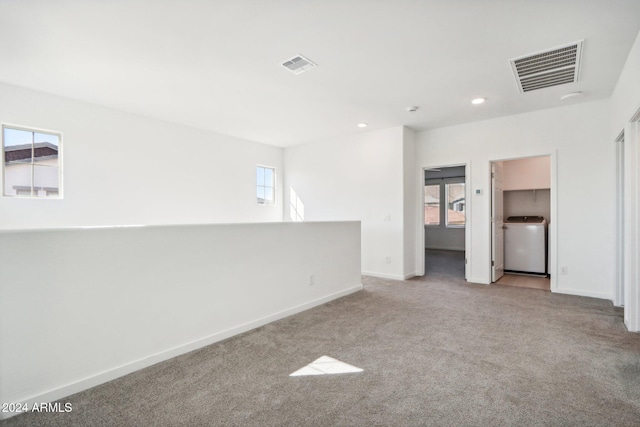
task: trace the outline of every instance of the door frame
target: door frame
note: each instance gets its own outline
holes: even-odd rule
[[[469,161],[465,163],[461,163],[430,165],[422,165],[420,168],[418,189],[419,193],[418,199],[419,199],[418,207],[419,213],[417,216],[418,220],[418,241],[416,255],[417,276],[425,276],[425,236],[424,213],[424,197],[425,175],[426,170],[431,169],[435,169],[465,166],[465,207],[466,211],[465,220],[465,278],[468,281],[470,271],[471,259],[470,255],[471,233],[471,220],[472,201],[470,197],[470,186],[471,166]]]
[[[615,140],[616,160],[616,266],[616,281],[613,299],[613,304],[620,307],[624,306],[625,296],[625,262],[624,258],[625,252],[625,181],[625,131],[623,129]]]
[[[491,184],[490,188],[489,201],[491,208],[490,222],[491,244],[490,261],[491,259],[490,283],[494,283],[504,275],[504,228],[504,190],[500,188],[501,196],[500,196],[503,213],[498,217],[501,218],[501,222],[499,226],[502,231],[502,255],[501,257],[502,261],[500,277],[495,278],[498,266],[495,265],[496,253],[500,252],[495,250],[496,246],[498,225],[497,220],[498,216],[495,215],[496,197],[496,178],[495,174],[498,169],[500,172],[500,181],[501,185],[504,183],[503,178],[503,173],[502,162],[490,162],[490,172]],[[497,166],[499,163],[499,169]]]
[[[640,332],[640,265],[637,260],[640,253],[640,227],[638,223],[640,219],[640,198],[637,193],[640,188],[640,173],[637,169],[640,165],[640,108],[626,124],[624,130],[624,224],[624,252],[622,261],[624,266],[624,322],[628,330],[634,332]]]
[[[550,152],[514,157],[488,160],[488,180],[491,192],[493,189],[493,182],[491,179],[491,165],[495,162],[502,162],[506,161],[548,156],[550,159],[550,211],[551,220],[548,226],[548,273],[550,276],[550,288],[551,292],[557,292],[558,270],[557,264],[558,244],[558,216],[557,207],[558,203],[557,194],[557,150]],[[491,225],[490,223],[488,229],[489,235],[487,251],[492,255],[492,246]],[[492,203],[486,203],[489,221],[491,221],[492,215]],[[488,256],[489,270],[488,283],[492,283],[491,268],[491,256]]]

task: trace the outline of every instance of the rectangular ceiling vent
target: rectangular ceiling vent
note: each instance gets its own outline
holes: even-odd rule
[[[520,91],[522,93],[545,88],[564,84],[578,82],[582,46],[583,40],[577,42],[542,52],[509,60],[512,68]]]
[[[318,65],[301,55],[298,55],[284,62],[282,65],[289,70],[295,74],[300,74],[308,70],[317,66]]]

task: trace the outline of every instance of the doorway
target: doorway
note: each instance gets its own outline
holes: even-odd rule
[[[436,167],[424,169],[423,204],[425,265],[424,276],[432,276],[447,277],[453,279],[466,280],[466,234],[468,205],[467,204],[466,165],[450,166]]]
[[[491,282],[501,285],[551,290],[549,254],[549,228],[552,223],[551,155],[540,156],[491,162]]]

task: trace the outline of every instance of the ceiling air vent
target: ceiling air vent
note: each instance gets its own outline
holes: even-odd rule
[[[300,74],[308,70],[317,66],[317,65],[310,60],[306,58],[301,55],[298,55],[284,62],[282,65],[289,70],[295,74]]]
[[[522,93],[554,86],[570,83],[577,82],[579,73],[581,53],[583,40],[577,42],[550,50],[509,60],[511,65],[519,88]]]

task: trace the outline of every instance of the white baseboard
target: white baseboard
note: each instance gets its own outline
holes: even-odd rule
[[[640,329],[636,328],[634,328],[634,324],[633,326],[626,318],[624,321],[625,328],[626,327],[628,332],[635,333],[640,333]]]
[[[23,399],[18,400],[20,404],[26,404],[30,408],[37,404],[59,400],[71,395],[110,381],[139,370],[231,337],[251,330],[275,321],[301,312],[363,289],[363,285],[359,284],[346,289],[273,314],[202,338],[163,351],[96,374],[78,381]],[[19,413],[1,412],[0,419],[9,418]]]
[[[401,280],[399,281],[405,280],[405,276],[403,275],[395,275],[382,273],[367,271],[362,271],[361,274],[363,275],[392,280]]]
[[[487,285],[491,284],[491,281],[484,278],[471,278],[467,279],[467,282],[471,283]]]
[[[559,288],[550,290],[554,293],[573,295],[580,296],[595,298],[609,300],[613,302],[613,295],[611,294],[587,291],[575,289]]]
[[[465,250],[465,248],[464,247],[460,248],[442,247],[425,247],[425,250],[436,250],[455,251],[464,252]]]

